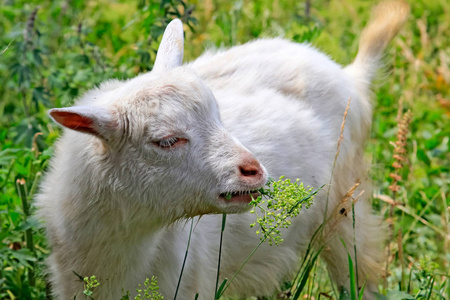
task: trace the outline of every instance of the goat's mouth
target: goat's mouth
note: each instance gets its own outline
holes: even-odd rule
[[[261,195],[261,193],[257,190],[248,190],[244,191],[240,191],[230,192],[221,193],[218,198],[227,203],[249,203],[254,199],[255,199]]]

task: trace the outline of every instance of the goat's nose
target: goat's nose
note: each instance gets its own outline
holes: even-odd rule
[[[251,157],[246,157],[239,166],[239,170],[241,178],[247,181],[256,181],[260,180],[263,176],[264,171],[263,170],[260,164],[255,158]]]
[[[240,172],[242,176],[253,176],[257,175],[259,171],[259,167],[254,163],[250,163],[250,164],[241,165],[239,168]]]

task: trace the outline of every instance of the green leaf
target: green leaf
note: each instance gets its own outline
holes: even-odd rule
[[[19,226],[14,229],[17,231],[24,231],[31,228],[38,228],[36,227],[40,224],[39,223],[36,219],[32,218],[29,218]]]
[[[33,253],[31,253],[28,249],[24,248],[23,248],[16,251],[12,251],[11,254],[11,256],[17,259],[21,265],[29,267],[31,267],[30,262],[36,262],[37,260]]]
[[[216,295],[216,299],[219,299],[225,286],[227,282],[227,279],[224,279],[222,283],[218,289]]]
[[[33,52],[33,57],[34,61],[38,66],[43,67],[43,63],[41,55],[41,51],[38,49],[34,49]]]
[[[38,108],[38,103],[42,103],[44,106],[49,107],[51,106],[51,104],[48,98],[48,94],[45,90],[44,87],[37,87],[33,89],[32,94],[32,101],[36,104],[37,110]]]
[[[422,149],[418,149],[417,152],[417,158],[421,161],[425,163],[426,165],[430,165],[431,163],[431,162],[428,156],[424,150]]]
[[[87,55],[81,54],[83,55],[78,55],[74,58],[74,62],[79,63],[85,65],[89,65],[89,57]]]

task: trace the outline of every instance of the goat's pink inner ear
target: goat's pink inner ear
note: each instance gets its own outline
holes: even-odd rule
[[[94,122],[89,118],[72,112],[60,111],[51,111],[50,113],[54,120],[65,127],[78,131],[97,135],[98,133],[93,126]]]

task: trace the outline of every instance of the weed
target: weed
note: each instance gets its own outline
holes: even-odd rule
[[[308,208],[312,203],[312,195],[311,197],[312,188],[306,189],[298,178],[293,184],[290,179],[285,179],[283,175],[278,181],[269,180],[267,184],[268,188],[261,189],[261,195],[256,199],[254,199],[249,203],[255,207],[249,212],[257,216],[256,222],[249,226],[254,227],[258,222],[259,228],[256,232],[257,235],[261,234],[261,240],[267,240],[270,245],[274,243],[277,245],[283,242],[280,233],[280,228],[287,228],[291,223],[291,218],[296,217],[300,212],[303,207]]]
[[[101,284],[97,281],[96,276],[92,276],[90,277],[85,277],[83,278],[84,284],[84,288],[83,293],[85,296],[85,300],[88,296],[90,299],[94,299],[92,296],[94,292],[94,290]]]

